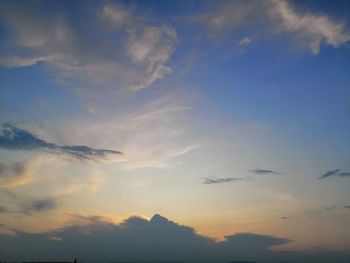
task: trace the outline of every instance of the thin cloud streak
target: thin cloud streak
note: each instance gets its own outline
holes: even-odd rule
[[[228,183],[233,182],[246,180],[243,178],[237,178],[229,177],[227,178],[202,178],[204,179],[203,183],[206,184],[213,184]]]
[[[258,169],[251,170],[249,171],[255,174],[261,175],[270,174],[281,174],[280,172],[272,170],[267,169],[263,169],[257,168]]]
[[[337,176],[344,177],[350,177],[350,172],[342,172],[341,169],[336,169],[334,170],[330,170],[325,173],[319,177],[319,179],[323,179],[325,178]]]

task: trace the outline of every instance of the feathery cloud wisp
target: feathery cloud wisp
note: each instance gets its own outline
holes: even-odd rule
[[[268,35],[283,34],[291,36],[300,47],[308,49],[314,54],[319,54],[322,44],[336,48],[350,41],[350,34],[344,22],[335,20],[326,15],[309,12],[300,13],[287,1],[270,0],[266,1],[223,1],[217,2],[212,9],[204,13],[193,16],[195,21],[203,24],[212,34],[216,35],[228,32],[258,24],[261,29]]]

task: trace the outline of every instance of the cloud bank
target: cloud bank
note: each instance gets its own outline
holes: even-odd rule
[[[84,145],[68,145],[60,146],[56,144],[47,142],[39,138],[33,134],[25,130],[21,129],[9,124],[3,124],[2,127],[3,127],[0,134],[0,148],[11,150],[18,150],[41,151],[46,151],[50,153],[60,154],[64,154],[72,156],[79,159],[93,159],[104,158],[110,155],[122,154],[122,152],[113,150],[99,149],[92,148]],[[15,174],[19,174],[18,170]],[[19,166],[17,170],[20,168]]]
[[[275,252],[269,249],[273,246],[287,244],[292,240],[272,236],[249,233],[238,233],[226,236],[224,240],[218,242],[208,237],[197,234],[193,228],[175,223],[159,215],[154,215],[150,221],[139,217],[131,217],[117,225],[107,218],[97,216],[87,217],[79,215],[74,215],[72,224],[59,229],[41,233],[28,233],[13,230],[12,235],[0,234],[0,245],[3,260],[10,261],[30,260],[34,261],[39,259],[52,260],[64,260],[69,261],[76,257],[79,261],[91,262],[102,261],[178,261],[191,262],[195,261],[208,262],[229,261],[238,260],[242,261],[277,262],[285,261],[302,262],[327,262],[331,259],[340,262],[347,262],[350,258],[349,253],[340,251],[332,252],[306,251],[296,252]]]

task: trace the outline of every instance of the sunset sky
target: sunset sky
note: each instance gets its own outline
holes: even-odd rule
[[[291,1],[267,0],[263,1],[7,1],[1,0],[0,9],[0,260],[70,260],[84,250],[80,257],[84,260],[216,260],[252,259],[249,250],[267,260],[293,259],[297,261],[309,254],[310,261],[334,257],[349,263],[350,257],[350,7],[350,1],[299,0]],[[163,254],[149,250],[143,245],[154,239],[154,247]],[[41,244],[47,244],[47,255],[39,258]],[[119,254],[113,242],[123,247],[123,255]],[[183,252],[174,254],[173,247]]]

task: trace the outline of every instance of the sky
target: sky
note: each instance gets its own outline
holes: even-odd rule
[[[11,1],[1,0],[0,5],[0,242],[0,258],[7,261],[40,260],[79,260],[87,262],[130,261],[190,261],[226,262],[234,260],[259,260],[263,262],[331,262],[350,262],[350,121],[350,5],[349,1],[300,0],[162,1]]]

